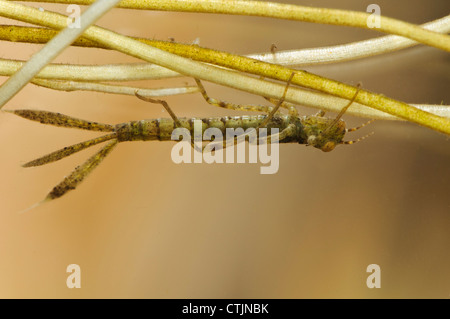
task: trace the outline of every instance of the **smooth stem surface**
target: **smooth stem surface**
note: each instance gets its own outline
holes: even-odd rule
[[[280,98],[284,91],[284,85],[272,83],[190,60],[153,47],[132,39],[104,29],[99,27],[92,26],[86,30],[83,36],[91,40],[101,43],[119,51],[165,67],[186,75],[213,82],[267,97]],[[294,71],[296,74],[291,82],[348,99],[353,98],[357,88],[302,71],[289,69],[281,66],[266,63],[264,67],[257,63],[264,63],[250,59],[240,66],[247,69],[250,73],[259,74],[286,81]],[[450,120],[419,110],[408,105],[380,95],[361,90],[358,95],[356,101],[360,103],[447,134],[450,134]],[[3,0],[0,0],[0,15],[11,18],[52,28],[61,28],[65,26],[66,17],[48,12],[41,12],[36,9]],[[296,95],[301,94],[291,86],[285,100],[296,103]]]
[[[167,78],[168,74],[161,74],[160,69],[174,74],[170,76],[180,76],[180,74],[152,64],[139,64],[99,65],[80,65],[48,64],[32,81],[32,83],[42,83],[57,82],[53,81],[46,82],[38,79],[50,79],[62,80],[67,83],[73,83],[73,81],[121,81],[138,80],[157,79],[161,77]],[[295,88],[296,95],[294,97],[297,104],[308,107],[316,108],[328,111],[339,112],[342,106],[346,104],[346,100],[341,98],[314,91]],[[399,118],[372,108],[363,105],[358,103],[353,103],[346,114],[368,118],[374,118],[388,120],[399,120]],[[421,105],[411,104],[411,105],[424,111],[438,115],[438,116],[450,118],[450,106],[444,105]],[[24,62],[3,60],[0,59],[0,74],[8,76],[17,71]],[[48,88],[57,89],[54,85],[47,85]],[[89,82],[95,87],[96,82]],[[170,94],[176,94],[171,91]]]
[[[329,63],[334,63],[362,58],[392,52],[413,46],[420,43],[400,36],[384,36],[361,41],[332,46],[304,49],[280,51],[246,55],[247,57],[266,62],[289,66],[302,66]],[[0,40],[16,42],[37,43],[46,43],[57,34],[57,30],[42,28],[7,25],[0,25]],[[421,25],[423,28],[442,33],[448,33],[450,30],[450,15]],[[132,38],[140,41],[163,49],[170,52],[174,52],[171,48],[184,45],[179,43],[132,37]],[[90,47],[109,49],[108,47],[81,37],[72,43],[73,46]],[[206,48],[198,47],[198,50],[207,50]],[[211,55],[218,51],[211,50]]]
[[[121,0],[99,0],[85,11],[80,17],[80,27],[73,27],[67,26],[67,18],[66,21],[65,29],[62,31],[46,44],[40,51],[33,55],[27,63],[4,83],[0,88],[0,109],[37,74],[49,63],[55,58],[81,34],[86,29],[105,13],[117,4]]]
[[[342,10],[323,8],[318,8],[278,3],[257,1],[238,0],[124,0],[119,3],[118,7],[123,8],[149,10],[226,14],[267,17],[282,19],[317,23],[356,27],[369,29],[367,20],[372,18],[372,14],[364,12]],[[398,35],[450,52],[450,37],[446,35],[426,30],[416,25],[391,18],[380,16],[380,28],[371,29],[386,33]],[[88,5],[94,2],[94,0],[33,0],[30,2],[42,2],[72,4]]]

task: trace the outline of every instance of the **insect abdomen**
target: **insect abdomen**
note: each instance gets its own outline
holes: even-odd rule
[[[134,121],[115,125],[115,130],[119,141],[142,141],[157,140],[164,141],[171,140],[172,133],[176,127],[175,123],[172,119],[164,118],[154,119]],[[209,128],[216,128],[220,130],[225,137],[227,127],[236,129],[241,128],[244,130],[251,128],[257,128],[264,120],[267,117],[263,115],[257,115],[253,116],[220,117],[206,118],[180,118],[179,121],[182,127],[187,129],[193,137],[196,121],[200,121],[202,134]],[[282,131],[289,123],[288,119],[283,117],[275,116],[267,125],[268,128],[275,127]]]
[[[117,134],[117,138],[119,142],[126,141],[140,141],[155,140],[159,139],[160,133],[160,123],[159,119],[152,119],[154,120],[149,120],[133,121],[125,123],[117,124],[115,127],[115,131]]]

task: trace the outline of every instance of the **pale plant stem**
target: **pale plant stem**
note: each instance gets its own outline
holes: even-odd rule
[[[88,82],[68,81],[56,81],[50,80],[34,79],[31,83],[44,87],[57,90],[71,91],[80,90],[129,95],[133,96],[137,90],[141,96],[153,97],[192,93],[199,91],[197,87],[163,88],[165,89],[147,89],[132,87],[112,85]],[[301,96],[302,106],[314,108],[319,108],[327,111],[338,112],[349,102],[347,100],[329,95],[302,89],[303,92]],[[347,111],[347,114],[361,117],[385,120],[405,120],[365,106],[355,102]],[[444,105],[430,105],[410,104],[413,106],[424,111],[443,117],[450,118],[450,106]]]
[[[164,88],[152,89],[127,86],[115,85],[101,83],[70,81],[60,81],[37,79],[33,79],[30,83],[40,86],[56,90],[69,91],[92,91],[106,93],[128,95],[134,96],[137,91],[141,96],[150,97],[172,96],[173,95],[185,94],[199,92],[199,88],[195,86]]]
[[[367,40],[334,46],[295,50],[290,50],[246,55],[246,57],[255,59],[266,62],[294,67],[330,63],[341,62],[388,53],[410,47],[418,44],[418,42],[397,36],[385,36]],[[5,25],[0,27],[0,39],[10,41],[33,43],[46,43],[58,32],[50,29]],[[450,30],[450,15],[422,25],[423,28],[442,33],[448,33]],[[94,43],[90,43],[81,38],[71,44],[77,46],[96,47],[100,47]],[[0,73],[12,72],[14,65],[8,66],[5,61],[0,59]],[[164,43],[168,46],[178,46],[178,43]],[[151,44],[152,41],[145,39],[137,39]],[[154,78],[153,73],[157,71],[152,69],[149,77]],[[168,77],[173,77],[173,71],[169,71]],[[141,67],[136,64],[129,67]],[[126,73],[134,74],[133,70]],[[198,50],[203,50],[203,48],[195,48]],[[136,73],[142,74],[136,69]]]
[[[127,81],[164,79],[183,76],[179,73],[157,65],[146,63],[134,63],[132,64],[94,65],[55,64],[49,64],[36,75],[36,78],[56,80],[89,81]],[[10,76],[19,70],[26,62],[22,61],[12,60],[0,59],[0,75],[5,76]]]
[[[99,0],[93,4],[80,16],[80,28],[67,26],[67,18],[65,21],[65,25],[61,24],[61,28],[66,28],[45,45],[40,51],[33,55],[27,63],[4,83],[0,88],[0,110],[4,105],[8,101],[30,81],[36,74],[56,57],[88,28],[92,24],[106,12],[116,5],[121,0]]]
[[[317,48],[304,49],[298,50],[290,50],[247,55],[247,57],[271,63],[275,63],[288,66],[295,67],[314,65],[320,64],[341,62],[384,54],[396,51],[417,45],[418,42],[402,37],[390,35],[357,42],[340,45]],[[437,32],[444,33],[450,32],[450,15],[440,19],[421,25],[423,28]]]
[[[325,111],[335,112],[339,112],[349,101],[341,98],[323,94],[318,92],[304,91],[304,93],[302,106],[314,108],[319,108]],[[350,108],[346,112],[346,114],[355,116],[373,119],[403,121],[406,120],[380,111],[366,106],[356,102],[354,102]],[[411,104],[410,105],[412,106],[426,112],[450,119],[450,106],[448,105]]]
[[[148,0],[122,0],[118,6],[123,8],[149,10],[172,11],[204,13],[229,14],[237,15],[256,16],[326,24],[357,27],[361,28],[370,29],[367,22],[371,14],[364,12],[342,10],[323,8],[319,8],[259,1],[237,0],[160,0],[156,1]],[[380,27],[375,29],[378,31],[402,36],[450,52],[450,37],[424,29],[412,24],[391,18],[380,16]],[[34,2],[39,2],[60,3],[67,4],[71,3],[89,5],[95,0],[35,0]]]
[[[56,90],[71,91],[81,90],[117,94],[121,94],[134,96],[138,91],[141,96],[155,97],[181,94],[194,93],[199,91],[197,86],[189,87],[155,89],[146,89],[133,87],[113,85],[99,83],[70,81],[55,81],[49,80],[35,79],[31,82],[36,85]],[[344,99],[316,92],[304,90],[302,97],[303,101],[302,105],[314,108],[320,108],[327,111],[338,112],[349,102]],[[404,120],[386,113],[365,106],[355,102],[347,111],[346,114],[362,117],[386,120]],[[450,107],[445,105],[425,105],[411,104],[415,107],[439,116],[450,118]]]
[[[197,62],[166,52],[113,32],[97,27],[89,27],[82,36],[119,51],[168,68],[186,75],[202,79],[267,97],[278,98],[283,94],[285,86],[281,84],[265,81]],[[378,94],[371,93],[360,89],[356,101],[363,104],[431,128],[450,135],[450,120],[410,107],[407,104],[390,99]],[[253,69],[253,73],[274,78],[273,72],[277,74],[277,78],[286,81],[293,72],[297,73],[291,82],[345,98],[350,100],[356,92],[355,88],[338,82],[320,77],[306,72],[284,68],[280,66],[267,64],[273,68],[267,70],[261,69],[261,73]],[[36,9],[1,0],[0,14],[7,17],[52,28],[63,29],[66,18],[57,14],[46,12],[41,12]],[[286,100],[297,104],[300,92],[296,87],[290,87]]]

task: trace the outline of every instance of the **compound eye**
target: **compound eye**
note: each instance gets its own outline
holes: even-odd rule
[[[326,143],[325,144],[321,149],[322,151],[327,152],[331,151],[335,148],[336,144],[333,142],[330,141]]]

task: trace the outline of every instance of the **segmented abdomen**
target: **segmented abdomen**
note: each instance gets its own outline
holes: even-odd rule
[[[162,141],[171,140],[172,132],[177,128],[173,119],[163,118],[158,119],[154,119],[135,121],[118,124],[114,127],[119,141],[137,141],[160,140]],[[179,118],[181,126],[189,130],[192,137],[194,134],[194,126],[195,120],[200,120],[202,125],[202,135],[207,128],[216,128],[220,130],[225,137],[227,128],[241,128],[246,131],[249,128],[258,128],[261,123],[266,119],[267,115],[253,115],[251,116],[246,116],[202,118]],[[291,120],[288,115],[278,115],[273,117],[265,127],[269,128],[278,128],[280,132],[289,125]]]

